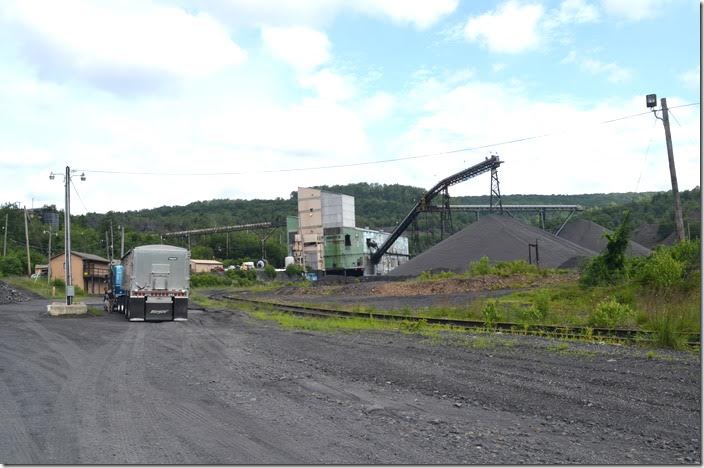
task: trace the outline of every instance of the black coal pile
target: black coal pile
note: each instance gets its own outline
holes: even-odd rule
[[[490,215],[482,218],[422,253],[390,272],[389,276],[416,276],[425,271],[435,272],[442,271],[464,272],[468,269],[470,262],[477,261],[486,255],[492,263],[503,261],[529,260],[529,244],[538,244],[541,267],[558,268],[575,268],[587,258],[594,256],[598,253],[507,216]],[[535,262],[535,251],[531,255]]]
[[[583,219],[578,219],[568,222],[557,236],[586,248],[597,252],[601,252],[606,248],[607,240],[603,234],[607,233],[613,232],[604,227],[591,221]],[[626,251],[626,255],[631,256],[648,256],[652,252],[648,248],[634,241],[630,241]]]
[[[674,231],[664,238],[661,235],[658,224],[643,224],[635,229],[631,238],[636,242],[648,248],[652,249],[659,245],[674,245],[676,238],[676,234]]]
[[[7,304],[23,302],[29,301],[30,297],[25,293],[12,287],[4,282],[0,281],[0,304]]]

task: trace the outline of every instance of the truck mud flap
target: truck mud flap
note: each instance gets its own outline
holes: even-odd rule
[[[178,321],[183,321],[187,320],[188,304],[188,298],[174,298],[173,307],[173,320]]]
[[[127,319],[131,321],[145,321],[145,298],[138,298],[130,297],[127,302],[128,302],[127,306],[126,315]]]
[[[149,297],[146,302],[145,307],[145,313],[144,318],[148,321],[170,321],[174,319],[174,304],[171,297],[161,298],[157,298]]]

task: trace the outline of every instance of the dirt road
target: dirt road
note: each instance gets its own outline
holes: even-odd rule
[[[573,343],[566,345],[537,338],[462,336],[464,346],[413,335],[383,332],[330,334],[283,330],[271,323],[251,319],[245,313],[191,311],[188,323],[128,323],[117,315],[53,318],[46,315],[45,302],[34,300],[27,303],[0,305],[0,462],[7,464],[185,464],[455,463],[701,463],[700,390],[701,380],[699,356],[688,353],[661,353],[649,360],[643,350]]]

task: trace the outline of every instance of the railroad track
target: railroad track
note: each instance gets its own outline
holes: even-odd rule
[[[423,321],[429,324],[436,324],[468,329],[486,329],[487,325],[484,321],[474,320],[413,316],[389,313],[359,312],[308,306],[297,305],[218,294],[212,294],[210,299],[223,299],[263,306],[272,307],[280,311],[303,316],[328,317],[357,317],[374,319],[418,322]],[[507,322],[497,322],[491,325],[494,330],[512,333],[543,335],[562,337],[593,337],[617,339],[634,342],[644,342],[653,341],[653,332],[631,329],[548,325],[538,324],[523,324]],[[700,333],[686,333],[688,346],[700,346]]]

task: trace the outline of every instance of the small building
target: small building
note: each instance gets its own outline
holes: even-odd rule
[[[214,260],[190,259],[190,273],[206,273],[211,272],[217,270],[222,270],[224,266],[222,262]]]
[[[46,276],[48,269],[48,265],[46,264],[36,264],[34,273],[38,276]]]
[[[109,261],[101,256],[76,251],[72,251],[71,261],[72,271],[72,281],[74,286],[79,287],[88,294],[102,294],[108,286],[109,280]],[[51,279],[65,279],[65,254],[62,253],[51,258],[50,263]]]

